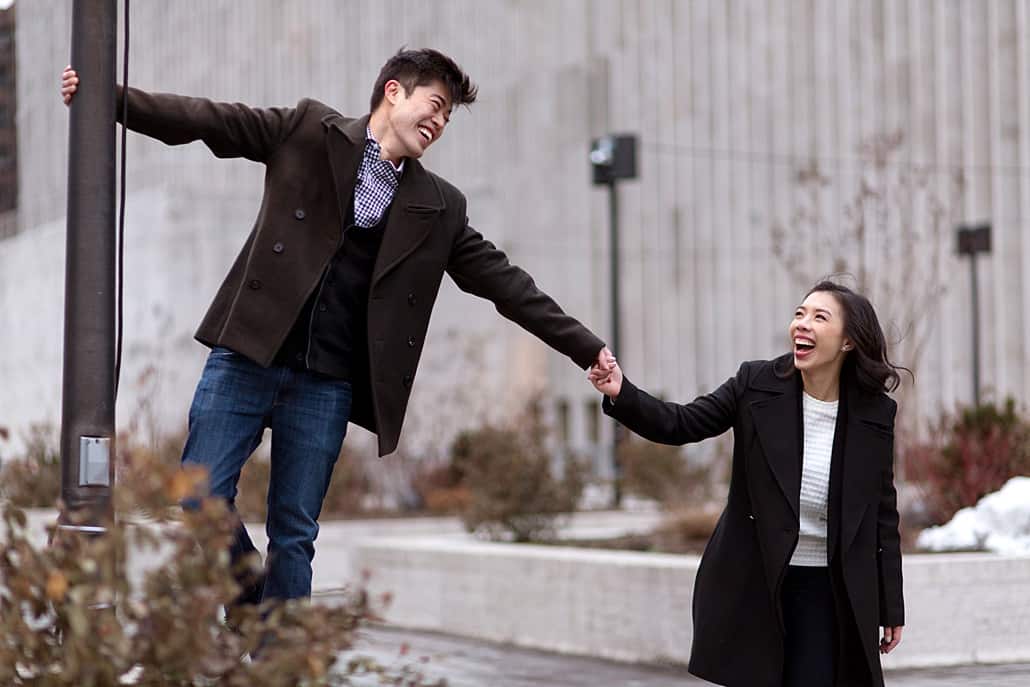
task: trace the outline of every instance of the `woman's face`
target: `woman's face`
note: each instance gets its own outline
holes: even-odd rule
[[[844,323],[842,310],[837,300],[830,292],[817,291],[810,294],[796,310],[789,328],[789,333],[793,349],[795,367],[803,371],[810,371],[828,366],[838,366],[843,363],[844,356],[851,350],[852,344],[844,335]]]

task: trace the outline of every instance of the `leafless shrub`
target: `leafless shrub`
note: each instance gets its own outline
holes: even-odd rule
[[[494,539],[508,538],[521,542],[553,538],[559,517],[574,511],[584,486],[585,468],[581,462],[571,458],[565,460],[560,478],[554,475],[552,457],[546,449],[546,428],[541,417],[539,402],[532,402],[521,420],[515,423],[519,430],[488,425],[459,435],[452,446],[452,465],[465,476],[463,482],[469,492],[469,502],[461,517],[469,532],[479,531]]]
[[[720,509],[712,506],[681,507],[670,512],[653,533],[654,547],[659,551],[674,552],[700,551],[712,534],[720,516]]]
[[[56,430],[51,424],[42,423],[31,425],[24,435],[24,453],[19,457],[5,461],[0,471],[0,496],[14,506],[21,508],[42,507],[55,507],[60,496],[61,476],[59,438]]]
[[[909,481],[919,489],[931,524],[944,524],[961,508],[975,505],[981,498],[1001,488],[1011,477],[1030,474],[1030,423],[1017,412],[1014,399],[1008,398],[1001,406],[990,403],[961,409],[953,415],[942,416],[934,425],[930,440],[906,447],[903,457]]]
[[[671,508],[679,504],[704,502],[710,495],[709,468],[703,465],[690,465],[681,447],[659,444],[636,438],[629,438],[619,444],[620,461],[623,469],[623,484],[626,492],[655,500]]]
[[[243,614],[239,632],[231,630],[221,621],[220,608],[240,592],[230,571],[226,548],[234,522],[223,501],[206,498],[201,509],[183,514],[175,504],[196,491],[206,477],[201,470],[177,468],[142,452],[132,456],[122,468],[120,484],[114,489],[114,511],[119,517],[106,522],[107,534],[90,538],[59,530],[52,546],[43,548],[27,530],[25,513],[8,504],[3,511],[4,534],[0,550],[0,684],[44,687],[127,684],[172,686],[219,685],[256,687],[350,684],[354,675],[378,675],[380,684],[425,685],[419,672],[410,668],[387,670],[367,659],[338,660],[342,652],[352,647],[359,625],[372,615],[371,602],[362,590],[354,590],[340,606],[326,607],[299,600]],[[122,566],[131,551],[162,550],[162,564],[131,584]]]

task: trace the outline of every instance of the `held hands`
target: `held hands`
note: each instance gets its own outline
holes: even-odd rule
[[[614,399],[616,398],[621,390],[623,375],[614,356],[606,346],[599,353],[594,365],[588,371],[587,378],[598,391]]]
[[[881,654],[888,654],[900,643],[902,636],[903,626],[896,626],[894,627],[883,627],[883,634],[879,648]]]
[[[71,65],[68,65],[62,73],[61,82],[61,93],[65,106],[70,105],[72,99],[77,89],[79,81],[76,71],[72,69]]]

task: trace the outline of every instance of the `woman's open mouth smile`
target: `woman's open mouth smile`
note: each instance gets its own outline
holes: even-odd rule
[[[815,344],[813,340],[807,337],[797,336],[794,340],[794,354],[797,359],[803,360],[814,352]]]

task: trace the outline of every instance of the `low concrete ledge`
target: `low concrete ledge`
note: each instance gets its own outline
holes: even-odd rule
[[[394,598],[384,617],[399,627],[428,630],[547,650],[647,663],[687,663],[692,635],[690,608],[698,557],[463,541],[420,537],[356,542],[352,555],[352,578],[365,569],[372,574],[371,592],[389,592]],[[906,556],[904,564],[907,625],[902,646],[883,661],[887,669],[984,663],[1030,661],[1030,557],[1006,557],[990,554],[926,554]]]
[[[931,554],[909,555],[904,560],[904,584],[906,599],[906,628],[901,646],[883,662],[887,667],[919,667],[979,663],[1030,662],[1030,556],[1006,556],[984,553],[961,554]]]
[[[367,540],[358,543],[352,555],[356,573],[367,569],[372,575],[370,586],[372,593],[389,592],[394,599],[384,615],[388,622],[408,628],[430,630],[541,649],[628,661],[685,662],[691,639],[690,608],[698,557],[418,538],[400,538],[376,542]]]

